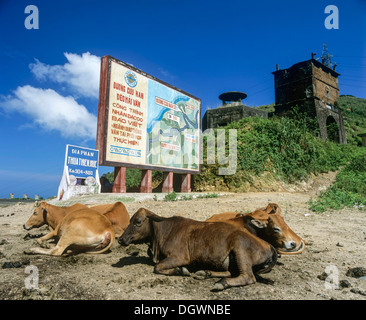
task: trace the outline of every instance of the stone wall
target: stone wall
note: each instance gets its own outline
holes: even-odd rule
[[[207,110],[202,119],[202,132],[208,128],[216,128],[223,127],[232,122],[236,122],[246,117],[257,117],[268,118],[268,114],[266,111],[257,109],[250,107],[244,105],[239,103],[233,104],[227,104],[224,106],[219,107],[215,109],[211,109]]]

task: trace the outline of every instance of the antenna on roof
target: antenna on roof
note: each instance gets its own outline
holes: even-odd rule
[[[331,60],[331,57],[333,57],[333,55],[330,55],[327,47],[326,43],[324,43],[323,48],[321,59],[322,59],[322,64],[323,64],[329,68],[330,68],[335,65]]]

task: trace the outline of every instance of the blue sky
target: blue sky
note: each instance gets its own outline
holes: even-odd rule
[[[99,79],[99,57],[109,54],[202,99],[202,116],[207,108],[214,108],[220,105],[219,94],[228,91],[243,91],[249,95],[244,101],[248,106],[257,106],[274,102],[274,84],[272,72],[278,63],[281,68],[287,68],[297,62],[310,59],[312,51],[320,57],[325,42],[340,74],[340,93],[366,98],[366,0],[334,1],[313,0],[301,1],[286,0],[272,1],[208,1],[192,0],[178,1],[173,0],[139,1],[60,1],[0,0],[0,198],[7,198],[11,191],[17,198],[26,193],[33,198],[35,194],[45,197],[56,195],[63,169],[66,144],[95,148]],[[327,16],[324,12],[326,5],[336,5],[339,10],[339,29],[325,29],[324,22]],[[26,30],[24,22],[28,15],[24,11],[29,4],[36,5],[39,11],[39,29]],[[114,169],[109,167],[100,167],[100,174]]]

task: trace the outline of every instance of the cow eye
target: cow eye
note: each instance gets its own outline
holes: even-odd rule
[[[280,228],[276,226],[274,227],[274,231],[278,233],[281,232],[281,228]]]

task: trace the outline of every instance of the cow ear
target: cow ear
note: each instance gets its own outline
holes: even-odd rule
[[[249,222],[253,225],[258,228],[264,228],[266,227],[266,223],[263,222],[259,220],[253,219]]]
[[[153,221],[158,222],[162,221],[164,218],[154,214],[152,215],[150,214],[146,216],[148,217],[148,218]]]

